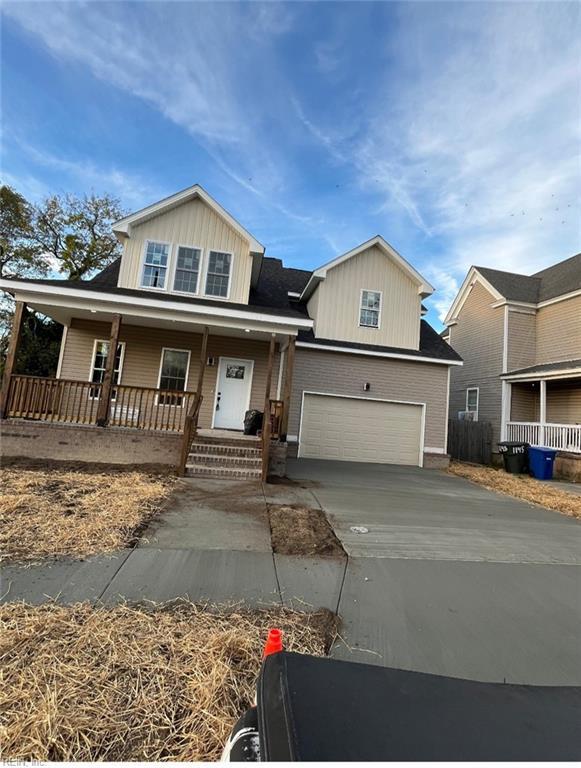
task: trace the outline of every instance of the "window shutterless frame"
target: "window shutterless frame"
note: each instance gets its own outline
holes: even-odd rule
[[[464,410],[474,412],[478,415],[479,407],[479,387],[471,387],[466,389],[466,406]],[[476,399],[475,404],[470,405],[470,393],[476,393]]]
[[[172,253],[174,249],[172,243],[159,240],[147,239],[144,242],[140,267],[140,280],[139,285],[140,289],[158,292],[162,291],[167,292],[170,279],[172,275]],[[149,244],[155,244],[167,247],[167,263],[165,267],[165,282],[163,287],[150,286],[144,285],[144,278],[147,256],[147,252]]]
[[[164,359],[166,351],[187,353],[187,359],[183,391],[187,391],[187,385],[189,377],[190,364],[191,360],[191,350],[186,349],[170,348],[162,347],[158,375],[157,384],[157,388],[159,391],[162,375]],[[159,392],[155,397],[155,401],[156,405],[172,407],[176,405],[179,407],[184,407],[184,398],[182,398],[180,403],[175,404],[169,403],[159,402]]]
[[[107,339],[94,339],[90,370],[89,371],[89,382],[97,384],[100,382],[93,382],[93,378],[97,353],[98,344],[108,344],[111,342]],[[119,347],[121,348],[118,375],[116,385],[121,384],[122,373],[123,369],[125,352],[125,342],[119,342]],[[100,398],[91,396],[91,390],[89,390],[89,399],[93,400],[97,400]],[[112,403],[115,399],[114,394],[114,386],[113,388],[111,399]]]
[[[360,292],[360,298],[358,310],[358,326],[364,328],[368,328],[376,330],[379,330],[381,326],[381,318],[383,298],[382,291],[362,288]],[[363,306],[363,299],[364,293],[371,293],[379,296],[379,307],[376,309],[369,310],[369,308]],[[368,311],[377,311],[378,322],[376,326],[365,324],[361,322],[361,314],[364,309]]]
[[[203,275],[203,295],[207,298],[215,300],[228,300],[230,297],[234,266],[234,254],[231,252],[214,248],[208,248],[206,251]],[[228,255],[230,260],[229,263],[229,269],[227,291],[225,296],[216,295],[207,293],[207,282],[209,274],[210,257],[212,253]]]
[[[173,245],[170,275],[170,283],[169,292],[177,295],[194,296],[200,296],[201,290],[202,280],[204,276],[206,256],[204,250],[201,246],[181,243]],[[199,251],[199,262],[197,279],[195,292],[180,291],[174,288],[176,276],[178,270],[179,248],[194,250]]]

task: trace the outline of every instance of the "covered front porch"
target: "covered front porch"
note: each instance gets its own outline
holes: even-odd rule
[[[231,430],[242,432],[246,410],[253,409],[264,414],[259,430],[264,458],[264,477],[268,471],[268,456],[271,440],[284,441],[286,437],[297,327],[287,318],[256,316],[229,318],[200,312],[199,308],[186,307],[180,312],[146,313],[139,306],[127,307],[62,306],[31,301],[28,305],[63,324],[63,338],[56,376],[51,378],[31,376],[15,368],[26,302],[18,300],[0,400],[0,416],[4,419],[122,429],[180,435],[184,440],[179,470],[184,472],[191,443],[198,430],[213,430],[217,436]]]
[[[504,439],[523,441],[535,446],[552,448],[562,452],[581,455],[581,361],[569,361],[565,363],[546,364],[523,372],[516,372],[503,377],[504,404],[503,413],[503,429]]]

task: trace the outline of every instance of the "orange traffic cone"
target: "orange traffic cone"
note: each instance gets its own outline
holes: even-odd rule
[[[275,653],[283,651],[282,634],[283,636],[282,630],[274,628],[269,630],[267,639],[264,647],[263,658]]]

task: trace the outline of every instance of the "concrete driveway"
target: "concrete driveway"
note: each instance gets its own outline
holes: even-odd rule
[[[581,525],[572,519],[489,490],[447,473],[413,467],[300,459],[289,462],[288,474],[291,478],[311,481],[311,492],[328,515],[348,554],[357,557],[386,557],[390,558],[529,563],[581,564]],[[351,526],[363,526],[369,530],[366,534],[352,532]]]
[[[487,681],[539,684],[581,684],[581,524],[564,516],[491,492],[453,475],[415,468],[309,460],[289,461],[288,473],[326,512],[350,556],[338,607],[344,622],[344,641],[333,650],[334,656],[401,668]],[[368,534],[352,533],[352,525],[368,527]]]

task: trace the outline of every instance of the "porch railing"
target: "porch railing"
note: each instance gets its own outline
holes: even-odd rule
[[[507,422],[507,439],[521,441],[536,445],[574,453],[581,453],[581,425],[547,423],[543,425],[537,422]]]
[[[539,445],[539,431],[540,427],[539,423],[527,422],[507,422],[507,440],[512,441],[526,442],[532,445]]]
[[[6,414],[9,418],[21,418],[42,421],[89,425],[97,423],[97,412],[103,386],[99,383],[64,379],[53,379],[31,376],[11,375]],[[109,425],[161,431],[182,432],[186,421],[186,415],[191,412],[195,399],[195,392],[170,390],[123,385],[115,385],[113,389],[108,421]]]

